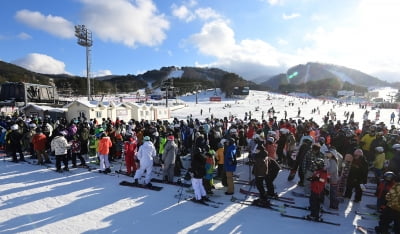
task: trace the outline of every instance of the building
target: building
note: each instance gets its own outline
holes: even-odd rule
[[[110,118],[112,120],[119,119],[127,122],[131,119],[140,120],[144,119],[145,120],[153,121],[159,119],[166,119],[170,118],[170,109],[163,106],[157,106],[142,104],[131,102],[117,103],[117,104],[112,101],[108,102],[79,100],[77,100],[65,106],[67,109],[66,117],[67,121],[69,121],[75,118],[97,119],[97,120]]]
[[[20,109],[20,112],[24,113],[26,117],[27,116],[39,117],[43,118],[46,116],[50,116],[51,119],[64,118],[66,117],[67,109],[68,108],[57,108],[49,106],[38,105],[34,104],[31,103]]]
[[[18,82],[6,82],[1,85],[0,100],[0,106],[10,106],[21,107],[25,106],[29,103],[52,103],[54,104],[58,102],[59,97],[55,86],[28,83]]]

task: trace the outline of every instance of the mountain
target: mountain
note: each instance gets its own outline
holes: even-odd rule
[[[334,65],[330,64],[314,63],[310,63],[298,65],[293,67],[289,68],[286,73],[276,75],[271,77],[266,81],[262,82],[260,85],[264,86],[269,87],[275,90],[279,89],[280,85],[285,85],[289,84],[294,85],[299,85],[304,84],[311,81],[318,81],[328,79],[334,79],[338,80],[341,84],[348,83],[354,85],[368,87],[377,87],[390,86],[390,83],[381,80],[377,78],[357,70],[341,66]]]
[[[37,83],[47,85],[51,85],[51,80],[48,76],[30,71],[26,69],[13,64],[1,61],[0,62],[0,83],[9,82],[18,82],[33,83]]]
[[[206,89],[224,86],[223,90],[229,93],[234,86],[248,86],[256,90],[258,87],[255,83],[250,82],[235,74],[230,73],[217,68],[208,68],[186,67],[179,68],[172,66],[148,71],[142,74],[134,75],[130,74],[124,75],[113,75],[98,77],[91,79],[91,94],[127,93],[146,88],[160,88],[164,79],[174,79],[173,85],[177,94],[181,94],[194,91],[197,89]],[[19,82],[34,83],[50,85],[55,85],[59,93],[63,95],[86,95],[87,91],[87,82],[86,77],[75,76],[67,74],[41,74],[33,72],[18,66],[0,61],[0,84],[6,82]],[[232,79],[227,86],[226,79]],[[150,89],[148,92],[152,92]]]

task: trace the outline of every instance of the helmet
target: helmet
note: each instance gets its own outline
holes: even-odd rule
[[[173,135],[169,135],[167,138],[167,140],[172,141],[174,141],[174,136]]]
[[[384,173],[383,177],[385,181],[393,181],[396,177],[396,176],[392,171],[388,171]]]
[[[379,153],[380,153],[384,152],[384,148],[381,146],[377,147],[376,146],[375,151],[377,151]]]
[[[363,151],[360,149],[356,149],[353,154],[355,155],[359,155],[362,156],[363,155]]]
[[[315,170],[319,170],[324,168],[325,164],[324,160],[322,158],[318,158],[312,162],[313,164],[313,168],[314,166]]]
[[[275,142],[275,139],[272,137],[268,137],[267,140],[267,142],[271,142],[271,143]]]
[[[13,124],[11,127],[11,130],[18,130],[18,125],[17,124]]]
[[[303,140],[304,143],[313,143],[313,138],[310,136],[305,136]]]
[[[150,141],[150,137],[148,136],[144,136],[143,140],[146,141]]]
[[[320,137],[319,140],[320,145],[321,144],[325,144],[325,138],[324,137]]]
[[[400,151],[400,144],[394,144],[392,147],[394,150],[399,151]]]

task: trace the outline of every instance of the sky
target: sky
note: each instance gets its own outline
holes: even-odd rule
[[[400,32],[396,29],[400,20],[400,1],[394,0],[232,0],[57,0],[15,0],[3,2],[0,12],[0,60],[18,65],[36,72],[51,74],[65,73],[75,75],[86,76],[86,65],[85,48],[77,44],[74,25],[85,25],[92,33],[93,45],[91,49],[91,76],[138,74],[168,66],[181,66],[215,67],[239,74],[246,79],[251,79],[283,73],[293,66],[310,62],[330,63],[353,68],[387,81],[395,81],[400,74],[400,61],[397,57],[400,50]]]

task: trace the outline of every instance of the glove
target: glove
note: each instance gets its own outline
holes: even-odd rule
[[[315,176],[313,176],[306,179],[309,181],[319,181],[319,178]]]

